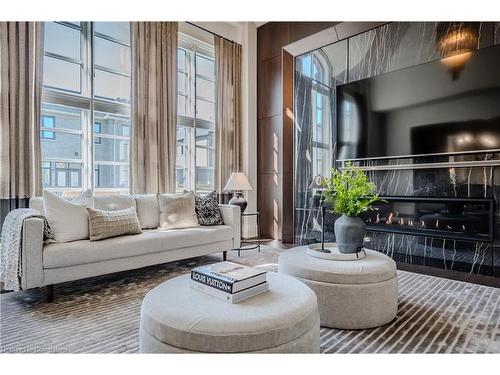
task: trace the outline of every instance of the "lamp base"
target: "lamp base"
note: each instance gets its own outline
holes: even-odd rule
[[[241,212],[242,214],[245,210],[247,206],[247,202],[246,200],[241,193],[237,192],[235,192],[233,196],[229,202],[229,204],[234,205],[236,205],[240,207]]]

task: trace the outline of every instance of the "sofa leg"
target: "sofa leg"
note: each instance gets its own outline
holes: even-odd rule
[[[227,259],[227,251],[223,251],[223,261],[226,261]]]
[[[50,303],[51,302],[53,302],[54,296],[54,286],[52,285],[47,285],[46,288],[46,301]]]

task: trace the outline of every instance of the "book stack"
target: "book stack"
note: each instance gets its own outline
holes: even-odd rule
[[[226,261],[210,265],[198,267],[191,271],[191,288],[231,303],[236,303],[265,292],[269,290],[265,271],[260,270],[253,268]]]

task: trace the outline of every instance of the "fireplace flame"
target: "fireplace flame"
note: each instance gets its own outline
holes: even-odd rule
[[[388,218],[386,222],[386,224],[392,224],[392,220],[393,214],[394,213],[390,212]]]

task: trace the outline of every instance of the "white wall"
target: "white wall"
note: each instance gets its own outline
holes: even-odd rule
[[[252,22],[195,22],[193,23],[213,33],[217,34],[242,45],[242,82],[241,87],[242,91],[241,95],[242,103],[241,113],[242,141],[241,147],[242,153],[242,158],[241,163],[242,171],[246,174],[253,189],[245,195],[248,201],[247,212],[255,212],[257,208],[257,106],[257,32],[256,25]],[[249,238],[257,236],[257,231],[255,217],[244,219],[243,233],[243,237]]]

